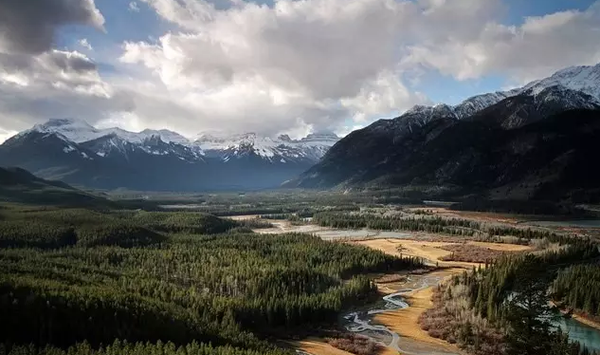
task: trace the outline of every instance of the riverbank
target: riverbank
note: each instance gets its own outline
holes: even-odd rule
[[[349,329],[354,329],[360,333],[364,329],[378,330],[391,335],[392,342],[386,342],[384,349],[380,354],[395,354],[399,353],[413,355],[440,355],[465,354],[458,347],[443,340],[432,337],[420,327],[418,321],[421,314],[433,306],[432,298],[434,286],[446,281],[451,277],[471,269],[481,264],[474,263],[447,261],[439,259],[452,253],[440,247],[457,243],[449,242],[437,242],[408,239],[381,238],[373,239],[345,240],[346,242],[364,246],[397,256],[413,256],[425,259],[429,265],[437,265],[441,268],[422,274],[409,274],[406,278],[402,277],[398,281],[378,283],[378,290],[385,296],[400,294],[405,306],[387,310],[374,309],[370,310],[371,316],[362,314],[355,318]],[[313,355],[347,355],[348,353],[335,348],[318,338],[312,338],[297,343],[298,348]],[[466,242],[475,246],[509,252],[518,252],[531,249],[527,246],[506,244],[500,243]]]
[[[571,317],[581,323],[593,328],[600,330],[600,322],[599,322],[592,320],[581,314],[575,313],[573,313]]]
[[[434,285],[419,289],[403,294],[403,298],[409,306],[405,308],[387,312],[376,314],[373,319],[375,323],[384,325],[392,331],[398,334],[402,339],[402,345],[407,353],[416,354],[444,353],[451,354],[462,354],[463,352],[456,346],[439,339],[431,337],[427,332],[422,329],[418,323],[418,319],[423,312],[433,306],[432,299]],[[433,277],[439,277],[444,282],[454,275],[461,273],[465,270],[461,268],[437,270],[429,274]]]
[[[600,351],[600,322],[588,318],[580,313],[574,312],[568,317],[561,317],[556,321],[555,325],[559,327],[563,331],[568,332],[571,340],[579,342],[590,350],[595,351]],[[561,314],[564,315],[570,313],[565,309],[560,307],[554,302],[550,301],[550,304],[557,307]]]
[[[343,316],[343,320],[341,324],[347,331],[369,337],[382,345],[379,355],[395,354],[418,355],[451,355],[464,354],[455,346],[430,336],[419,327],[418,320],[420,315],[433,304],[431,300],[433,287],[446,280],[453,275],[463,272],[463,268],[449,268],[435,270],[428,272],[408,273],[401,280],[390,282],[376,283],[383,300],[366,307],[355,310]],[[313,355],[346,355],[350,353],[335,348],[327,343],[322,338],[312,337],[295,343],[295,347],[305,353]]]
[[[600,330],[600,322],[595,320],[591,319],[580,312],[574,311],[570,314],[570,315],[573,319],[592,328],[599,330]],[[561,307],[560,305],[553,301],[551,301],[550,304],[557,307],[562,314],[565,315],[569,314],[569,311]]]

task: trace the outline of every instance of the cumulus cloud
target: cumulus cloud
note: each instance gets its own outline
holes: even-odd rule
[[[538,17],[527,17],[520,26],[509,26],[493,22],[485,22],[479,31],[475,31],[473,38],[459,37],[425,43],[418,43],[410,47],[410,55],[404,59],[404,63],[424,65],[438,70],[444,74],[451,75],[459,80],[474,79],[487,74],[507,75],[520,84],[549,75],[562,68],[572,65],[589,65],[599,63],[600,57],[600,2],[596,2],[584,11],[569,10]]]
[[[42,87],[52,87],[100,96],[110,96],[110,88],[101,79],[96,69],[96,65],[85,55],[76,51],[72,52],[66,51],[52,50],[36,56],[30,56],[19,54],[10,54],[0,53],[0,83],[12,83],[18,86],[27,87],[31,86]],[[20,78],[20,80],[12,80],[11,78]]]
[[[60,26],[72,24],[92,26],[103,31],[104,19],[99,10],[95,7],[94,0],[11,0],[0,0],[0,49],[4,48],[6,51],[34,54],[39,54],[52,48],[55,32]]]
[[[378,77],[361,88],[359,94],[351,98],[341,98],[341,105],[354,113],[354,122],[364,124],[369,118],[377,115],[392,116],[397,116],[402,113],[402,109],[415,104],[427,104],[431,103],[425,95],[421,93],[411,91],[398,80],[398,75],[390,72],[383,72]]]
[[[114,88],[101,77],[96,64],[86,55],[77,51],[53,49],[54,36],[59,27],[70,24],[91,26],[103,31],[104,19],[92,0],[0,0],[0,114],[2,118],[0,122],[0,141],[4,139],[15,131],[25,129],[50,117],[78,117],[85,118],[93,122],[101,119],[112,113],[132,111],[134,102],[125,91]],[[91,46],[85,38],[77,42],[83,47],[91,50]]]
[[[387,95],[389,88],[371,84],[384,72],[391,73],[397,62],[398,37],[416,9],[412,4],[390,0],[362,0],[349,3],[343,0],[277,1],[272,7],[235,1],[228,10],[217,10],[209,2],[186,0],[145,0],[160,16],[182,28],[182,32],[167,33],[156,43],[141,42],[124,44],[123,63],[143,65],[171,92],[177,92],[189,108],[197,106],[197,128],[209,128],[213,117],[221,117],[221,122],[247,129],[266,131],[292,129],[299,124],[324,129],[338,126],[357,109],[362,95]],[[405,109],[422,100],[418,95],[409,94],[405,91],[393,95],[404,98],[393,101],[399,105],[395,110]],[[403,87],[399,82],[401,73],[393,70],[397,76],[391,80]],[[347,105],[339,104],[342,98],[347,98]],[[366,89],[383,91],[366,93]]]
[[[126,62],[143,64],[158,74],[166,85],[176,88],[204,89],[210,87],[229,85],[240,77],[256,76],[284,89],[292,91],[309,91],[315,98],[324,99],[352,95],[358,92],[365,81],[374,77],[382,70],[394,65],[395,38],[401,29],[401,24],[407,20],[406,4],[394,1],[370,0],[349,3],[343,0],[277,1],[273,8],[245,3],[226,11],[216,11],[211,4],[195,1],[149,0],[161,15],[193,32],[165,34],[155,46],[144,43],[127,43],[122,59]],[[187,11],[183,11],[183,3],[188,5]]]
[[[10,54],[0,53],[0,112],[3,116],[2,122],[3,126],[18,129],[23,129],[33,124],[51,117],[80,117],[88,119],[93,122],[114,111],[128,111],[133,109],[133,102],[126,93],[116,91],[100,77],[95,63],[83,53],[66,51],[52,50],[33,56],[22,54]]]
[[[591,64],[600,60],[600,1],[583,11],[567,11],[524,19],[518,26],[501,23],[508,8],[502,0],[300,0],[276,0],[270,5],[237,0],[140,0],[127,2],[130,11],[138,11],[140,1],[152,8],[170,29],[160,37],[146,41],[125,41],[117,63],[118,73],[103,77],[92,60],[80,52],[52,49],[53,32],[63,24],[82,24],[102,29],[104,20],[92,0],[28,0],[22,1],[0,0],[0,113],[13,109],[22,120],[43,120],[50,116],[76,116],[101,125],[116,124],[130,128],[170,128],[192,137],[201,130],[252,131],[269,134],[332,130],[343,133],[354,127],[362,127],[377,118],[398,115],[415,104],[431,103],[425,93],[415,92],[408,83],[418,83],[421,74],[433,71],[461,80],[477,79],[490,74],[505,76],[508,82],[523,82],[541,77],[568,65]],[[19,6],[19,2],[53,7],[32,21],[27,16],[32,6]],[[24,43],[34,34],[40,34],[37,43]],[[16,20],[4,21],[7,8]]]

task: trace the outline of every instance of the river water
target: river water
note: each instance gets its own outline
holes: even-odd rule
[[[372,323],[375,315],[386,312],[407,308],[409,306],[402,296],[408,293],[424,289],[439,284],[443,279],[444,275],[428,274],[422,275],[409,275],[403,289],[391,294],[385,296],[378,302],[362,310],[351,312],[343,316],[343,325],[348,331],[366,336],[382,345],[393,349],[403,354],[412,355],[450,355],[456,353],[448,352],[433,344],[427,344],[419,343],[409,338],[403,337],[384,325],[376,324]]]
[[[582,345],[593,351],[600,351],[600,331],[587,325],[580,322],[573,318],[567,318],[561,317],[557,322],[563,332],[567,332],[571,340],[579,342]]]

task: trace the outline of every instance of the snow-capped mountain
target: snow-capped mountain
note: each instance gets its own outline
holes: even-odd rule
[[[105,136],[114,135],[125,141],[138,144],[149,138],[156,136],[160,137],[162,141],[169,143],[188,144],[189,142],[185,137],[175,132],[167,130],[151,130],[147,129],[138,133],[127,131],[116,127],[104,129],[97,129],[86,122],[82,120],[67,118],[50,118],[46,123],[36,125],[32,128],[19,134],[26,134],[32,131],[51,133],[59,133],[74,142],[79,143],[90,141]]]
[[[418,105],[407,111],[401,116],[415,123],[426,123],[441,115],[445,117],[453,116],[457,119],[468,117],[507,98],[523,94],[533,96],[540,94],[546,89],[553,87],[560,86],[567,89],[584,93],[591,96],[596,102],[600,104],[600,63],[594,66],[580,66],[570,67],[559,71],[547,78],[531,82],[522,87],[506,91],[501,91],[473,96],[454,106],[442,104],[431,107]]]
[[[252,156],[256,156],[273,163],[282,163],[303,161],[315,163],[340,139],[333,133],[323,133],[311,134],[304,138],[295,141],[285,134],[275,138],[249,133],[233,135],[201,134],[194,140],[190,140],[176,132],[165,130],[151,130],[147,129],[136,133],[117,128],[97,129],[84,121],[75,119],[57,119],[53,118],[42,124],[37,124],[32,128],[16,135],[21,136],[34,132],[50,134],[54,133],[74,143],[84,144],[101,157],[112,154],[121,154],[127,156],[128,152],[138,149],[145,151],[150,154],[157,155],[175,154],[185,160],[201,159],[205,156],[211,158],[216,158],[226,161]],[[164,143],[159,149],[159,143]]]
[[[549,87],[560,85],[569,89],[585,93],[600,101],[600,63],[594,66],[575,66],[566,68],[557,72],[551,76],[542,80],[534,81],[524,86],[521,90],[522,92],[529,91],[534,94],[536,94]]]
[[[509,91],[489,93],[472,97],[457,105],[416,106],[395,119],[383,119],[348,135],[331,148],[319,162],[297,178],[289,181],[285,186],[302,187],[361,186],[365,184],[376,186],[412,184],[440,187],[447,183],[454,187],[463,185],[470,194],[473,187],[488,189],[493,186],[524,186],[530,184],[537,189],[550,179],[556,179],[556,185],[549,184],[539,197],[553,190],[572,191],[596,184],[592,174],[587,174],[590,152],[595,150],[600,132],[598,121],[600,114],[600,64],[593,66],[573,67],[562,70],[549,77]]]
[[[80,145],[94,152],[98,156],[103,157],[112,157],[129,160],[137,154],[145,154],[157,156],[167,156],[172,155],[180,160],[190,162],[203,161],[203,155],[201,150],[197,147],[170,142],[164,142],[161,136],[155,135],[146,138],[138,143],[127,140],[114,133],[89,141],[80,143]]]
[[[195,140],[189,140],[178,133],[166,130],[146,130],[139,132],[131,132],[118,128],[98,129],[83,121],[74,119],[51,119],[16,135],[0,146],[0,165],[17,166],[27,169],[42,177],[62,180],[69,183],[109,189],[122,187],[141,190],[171,190],[188,191],[209,189],[254,188],[277,187],[284,181],[302,172],[317,162],[338,139],[334,134],[312,134],[302,139],[294,140],[284,135],[274,138],[266,137],[251,133],[229,136],[202,135]]]
[[[336,143],[339,139],[335,134],[329,133],[311,134],[304,138],[299,140],[292,140],[288,135],[282,135],[275,138],[260,136],[254,133],[249,133],[229,136],[223,135],[219,136],[214,134],[203,133],[198,135],[193,145],[199,146],[207,157],[213,157],[221,159],[226,162],[232,159],[239,159],[251,155],[255,155],[270,161],[274,161],[282,163],[305,160],[309,161],[316,162],[325,154],[328,149]]]

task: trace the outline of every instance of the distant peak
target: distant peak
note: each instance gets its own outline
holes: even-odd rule
[[[144,129],[144,130],[140,132],[140,134],[144,134],[150,136],[154,135],[167,134],[179,135],[179,133],[165,129],[154,130],[152,129]]]
[[[71,118],[50,118],[45,123],[39,124],[33,127],[57,128],[70,126],[73,127],[78,127],[88,129],[93,129],[93,127],[85,121],[79,119]]]
[[[279,135],[278,139],[285,142],[290,142],[293,140],[288,136],[290,135],[284,134],[280,135]]]
[[[470,97],[455,106],[451,106],[444,104],[437,104],[433,106],[416,105],[403,113],[399,118],[404,118],[409,116],[422,117],[426,117],[430,115],[435,115],[439,116],[444,115],[449,116],[453,115],[459,119],[464,118],[495,104],[506,98],[520,94],[533,95],[537,95],[551,88],[551,91],[562,91],[567,90],[578,91],[588,95],[596,100],[600,101],[600,63],[592,66],[573,66],[559,70],[549,77],[533,81],[522,87],[515,88],[507,91],[501,91],[486,93]]]
[[[156,145],[164,142],[159,134],[153,134],[145,138],[143,142],[146,144],[151,145]]]
[[[557,71],[550,77],[561,77],[565,76],[576,75],[581,72],[600,72],[600,63],[599,63],[595,65],[593,65],[571,66]]]
[[[421,112],[423,111],[431,108],[430,106],[420,105],[415,105],[404,113],[408,114]]]
[[[66,124],[81,123],[86,123],[82,120],[81,120],[73,118],[50,118],[49,120],[48,118],[47,124],[62,125]]]

